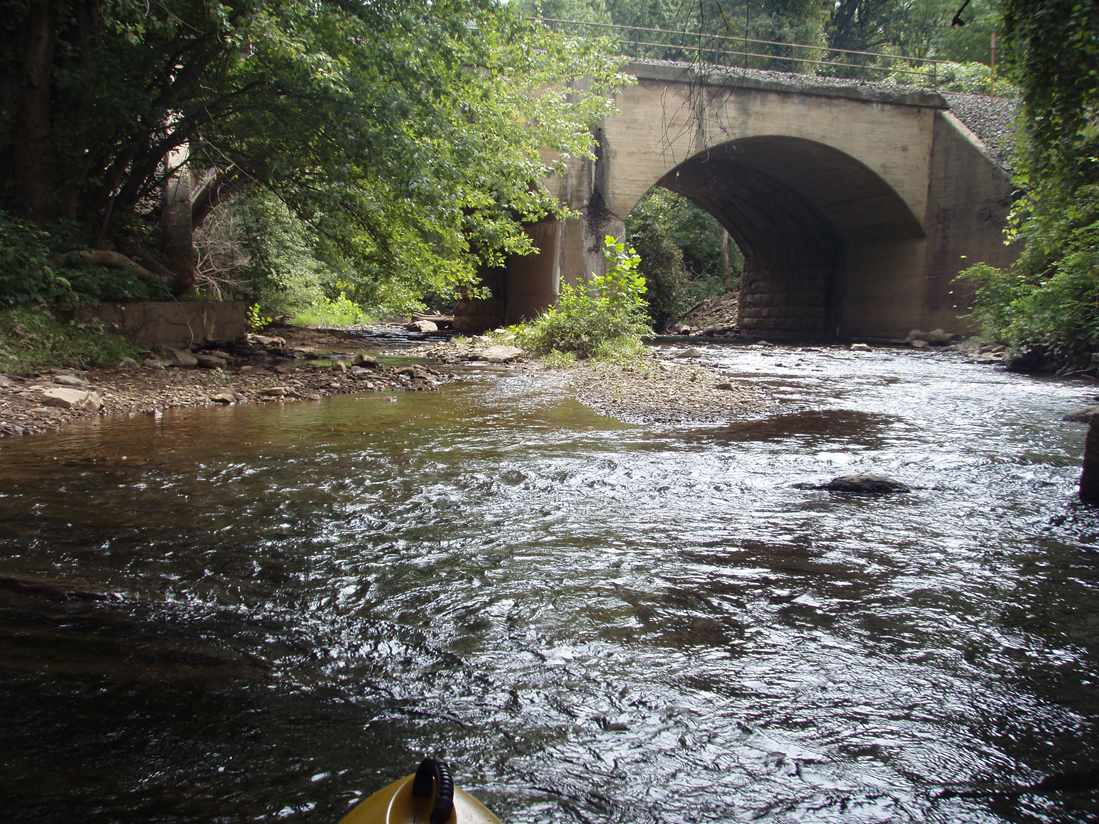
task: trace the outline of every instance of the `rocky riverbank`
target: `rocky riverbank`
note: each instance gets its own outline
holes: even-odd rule
[[[598,412],[625,422],[655,425],[719,424],[763,413],[776,406],[777,402],[756,386],[731,380],[715,369],[693,361],[702,353],[694,348],[678,349],[668,356],[652,352],[621,362],[578,361],[565,366],[556,366],[528,356],[504,335],[457,339],[416,348],[414,354],[441,363],[490,364],[523,371],[533,375],[555,373],[566,378],[568,388],[581,403]]]
[[[408,353],[447,365],[459,363],[494,365],[535,375],[553,372],[565,378],[575,398],[595,411],[625,422],[654,425],[718,425],[775,412],[782,402],[755,384],[738,381],[699,360],[705,352],[692,345],[661,348],[626,363],[581,361],[558,367],[529,356],[504,334],[451,340],[418,347]],[[937,329],[927,333],[914,329],[905,342],[895,342],[886,349],[912,349],[922,357],[955,357],[990,366],[1006,366],[1011,356],[1004,346],[959,337]],[[882,347],[861,342],[834,345],[863,353]],[[768,351],[774,347],[766,341],[729,344]],[[822,347],[805,347],[806,352],[817,351]]]
[[[0,438],[57,430],[76,421],[111,415],[156,414],[170,408],[314,400],[338,394],[390,391],[431,391],[455,376],[423,365],[387,365],[378,343],[338,332],[281,327],[276,334],[249,336],[248,342],[220,349],[157,351],[140,363],[134,361],[112,368],[83,370],[54,369],[31,375],[0,375]]]

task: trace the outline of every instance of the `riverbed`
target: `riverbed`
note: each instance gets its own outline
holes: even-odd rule
[[[576,403],[559,382],[524,372],[484,371],[430,394],[344,396],[315,403],[186,410],[0,442],[0,730],[7,821],[334,821],[359,799],[434,753],[450,760],[458,782],[509,822],[877,821],[1084,821],[1097,806],[1099,791],[1016,792],[1048,776],[1093,769],[1099,758],[1099,513],[1074,502],[1085,428],[1060,418],[1095,399],[1095,385],[1022,377],[948,356],[884,350],[702,347],[702,362],[782,400],[781,411],[722,426],[641,427],[615,422]],[[864,470],[889,475],[914,491],[879,499],[794,487]]]

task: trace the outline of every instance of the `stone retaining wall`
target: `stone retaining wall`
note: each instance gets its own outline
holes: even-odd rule
[[[246,304],[225,302],[144,302],[120,304],[101,304],[83,307],[77,311],[77,320],[84,322],[99,321],[138,344],[149,347],[160,346],[181,348],[212,343],[227,343],[243,339],[248,330]]]

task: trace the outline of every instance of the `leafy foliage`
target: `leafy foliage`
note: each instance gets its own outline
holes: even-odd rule
[[[53,261],[52,255],[65,237],[64,229],[51,233],[33,222],[13,217],[0,210],[0,305],[18,306],[30,305],[68,307],[87,302],[164,299],[167,293],[156,284],[140,278],[131,272],[97,266],[63,266]]]
[[[0,88],[18,91],[0,96],[0,153],[0,204],[43,223],[62,217],[78,222],[83,244],[145,250],[158,246],[159,191],[168,175],[191,172],[201,189],[260,189],[272,193],[307,229],[313,254],[360,296],[411,302],[426,292],[445,294],[472,283],[477,270],[532,248],[520,225],[561,209],[542,182],[568,158],[591,151],[590,124],[611,108],[611,92],[625,81],[598,44],[558,35],[519,17],[507,4],[489,0],[416,0],[372,3],[236,0],[212,3],[182,0],[160,2],[69,0],[52,4],[20,4],[2,24],[11,43],[38,33],[54,46],[37,56],[15,50],[0,55]],[[29,83],[31,68],[40,71],[45,82]],[[195,219],[207,217],[196,200]]]
[[[1002,97],[1014,97],[1018,95],[1018,89],[1014,84],[1000,77],[994,77],[991,68],[983,63],[977,62],[958,63],[950,62],[933,65],[919,65],[914,68],[906,67],[904,71],[892,73],[885,78],[885,82],[922,87],[932,87],[944,91],[953,91],[974,94],[984,94]]]
[[[49,233],[29,221],[17,219],[0,210],[0,305],[17,305],[54,303],[69,299],[73,294],[71,284],[50,264]]]
[[[368,317],[361,307],[349,299],[342,291],[335,299],[323,298],[299,311],[292,319],[292,324],[304,326],[333,327],[346,327],[363,324],[367,321]]]
[[[90,326],[63,321],[44,309],[24,306],[0,309],[0,373],[20,374],[33,373],[47,367],[65,366],[78,368],[107,367],[116,365],[124,358],[137,356],[141,350],[123,338],[94,325]]]
[[[641,336],[649,330],[645,298],[646,288],[644,278],[638,271],[640,259],[634,250],[612,236],[604,237],[604,255],[608,264],[606,273],[576,283],[563,285],[558,303],[534,320],[515,329],[516,337],[522,347],[537,354],[570,353],[579,358],[588,358],[614,355],[640,341]]]
[[[1006,0],[1005,29],[1014,77],[1023,94],[1023,131],[1016,154],[1016,181],[1023,193],[1013,207],[1007,238],[1024,244],[1016,265],[1005,271],[986,266],[969,267],[962,276],[977,284],[975,315],[987,334],[1020,349],[1036,347],[1064,365],[1099,349],[1099,121],[1099,7],[1089,1],[1057,0],[1037,7],[1022,0]]]
[[[731,240],[723,253],[724,228],[708,213],[685,198],[663,189],[655,189],[635,206],[626,220],[627,235],[641,258],[640,270],[646,278],[649,311],[656,328],[662,329],[705,299],[734,289],[743,267],[743,258]]]

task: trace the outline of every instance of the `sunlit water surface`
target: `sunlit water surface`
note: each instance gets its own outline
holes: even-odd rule
[[[0,769],[6,821],[334,821],[357,799],[411,768],[426,753],[446,755],[463,785],[510,822],[579,821],[1086,821],[1099,796],[1094,792],[939,798],[943,790],[1011,789],[1057,772],[1091,769],[1099,754],[1099,516],[1073,502],[1085,428],[1059,419],[1097,394],[1092,386],[1019,377],[945,357],[906,353],[711,348],[705,359],[784,396],[789,413],[723,428],[651,432],[598,418],[540,381],[484,375],[434,394],[338,398],[320,403],[222,409],[105,423],[55,436],[0,442]],[[794,487],[855,471],[881,472],[915,487],[911,494],[871,500]]]

